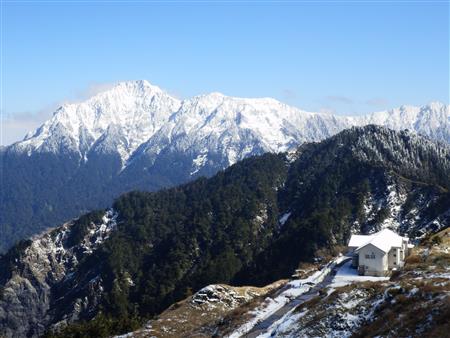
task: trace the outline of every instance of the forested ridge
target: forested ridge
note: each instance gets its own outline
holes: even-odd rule
[[[243,160],[209,179],[201,178],[191,183],[154,193],[132,192],[119,197],[112,207],[117,216],[117,225],[106,240],[90,254],[79,253],[77,266],[70,273],[70,277],[59,281],[52,287],[50,311],[55,315],[49,319],[48,327],[62,319],[79,299],[96,300],[76,314],[81,322],[60,332],[61,336],[105,335],[129,330],[143,319],[157,314],[175,302],[211,283],[221,283],[263,285],[278,279],[289,277],[300,262],[311,261],[316,257],[319,249],[331,250],[336,246],[345,244],[351,232],[363,232],[374,231],[387,222],[399,232],[413,235],[436,218],[443,225],[450,220],[443,216],[449,208],[449,148],[405,132],[394,132],[382,127],[369,126],[345,131],[321,143],[311,143],[300,147],[296,155],[268,154]],[[66,249],[81,242],[90,224],[101,222],[101,211],[83,217],[70,226],[70,232],[64,243]],[[101,294],[92,291],[91,280],[101,286]],[[7,254],[0,259],[0,266],[12,261]],[[392,205],[399,202],[401,212],[396,214]],[[392,201],[393,191],[397,199]],[[90,322],[82,322],[93,318],[97,318]]]

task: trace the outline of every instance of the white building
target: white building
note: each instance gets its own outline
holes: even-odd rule
[[[386,276],[392,270],[403,266],[405,258],[408,254],[409,245],[408,244],[409,239],[398,235],[394,232],[388,229],[384,229],[377,233],[370,235],[352,235],[349,242],[348,246],[353,254],[352,266],[358,269],[359,274],[363,275],[382,276]]]

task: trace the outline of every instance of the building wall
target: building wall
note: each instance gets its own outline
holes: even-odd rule
[[[384,276],[388,268],[388,255],[376,247],[370,244],[369,244],[358,250],[359,256],[359,267],[364,266],[364,274],[367,275]]]
[[[400,248],[391,248],[391,249],[388,254],[388,267],[389,269],[398,268],[401,266],[401,261],[403,261],[402,257],[401,250]]]
[[[402,242],[401,257],[401,261],[403,262],[408,255],[409,253],[408,245],[409,243],[409,239],[405,238],[404,238]]]

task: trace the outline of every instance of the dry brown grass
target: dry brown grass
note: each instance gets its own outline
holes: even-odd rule
[[[211,329],[215,331],[215,335],[218,337],[222,337],[229,333],[252,318],[251,311],[261,306],[264,302],[267,297],[273,298],[288,281],[286,280],[281,280],[271,284],[273,287],[267,286],[267,292],[256,297],[250,301],[235,309],[223,314],[223,315],[218,317],[215,321],[210,322],[208,325]]]
[[[396,281],[400,279],[402,275],[402,271],[398,270],[396,270],[391,273],[390,281]]]
[[[422,257],[416,254],[412,254],[405,259],[405,263],[408,264],[417,264],[422,262]]]
[[[422,246],[430,248],[434,246],[446,245],[448,247],[450,244],[450,229],[449,228],[442,230],[439,232],[434,234],[430,234],[424,238],[422,240],[420,244]]]
[[[337,246],[333,246],[330,248],[326,248],[320,249],[315,252],[315,257],[320,257],[322,260],[322,262],[327,262],[331,260],[335,257],[346,252],[348,248],[346,246],[342,246],[336,245]]]
[[[445,300],[438,299],[434,301],[427,298],[431,290],[426,288],[421,290],[422,292],[413,297],[409,296],[405,293],[400,293],[392,297],[392,300],[381,305],[376,312],[376,319],[372,322],[366,324],[356,333],[351,337],[356,338],[380,336],[403,337],[409,336],[412,337],[448,337],[448,335],[438,336],[448,329],[448,317],[450,306],[448,298]],[[433,321],[429,324],[429,315],[433,313]],[[425,329],[427,334],[418,330],[420,328]],[[434,332],[430,336],[428,332]]]
[[[223,288],[231,290],[239,296],[249,295],[249,292],[260,295],[254,297],[252,300],[240,306],[234,310],[227,306],[221,305],[210,307],[211,304],[197,305],[193,305],[191,297],[174,304],[149,323],[152,328],[151,332],[144,330],[134,333],[133,337],[145,337],[154,336],[160,338],[199,337],[211,337],[218,327],[225,325],[227,320],[233,321],[237,319],[246,319],[248,315],[248,311],[258,303],[262,302],[268,295],[273,293],[286,283],[286,281],[279,281],[262,288],[258,288],[249,286],[239,287],[232,287],[225,285],[221,285]]]

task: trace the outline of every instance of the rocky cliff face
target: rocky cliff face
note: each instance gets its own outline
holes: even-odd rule
[[[14,337],[37,336],[43,334],[50,324],[58,325],[67,321],[71,322],[78,319],[82,313],[91,311],[97,307],[102,289],[102,281],[98,278],[94,278],[80,288],[71,289],[72,295],[61,293],[60,286],[70,284],[79,265],[79,261],[86,259],[96,250],[116,227],[116,215],[113,210],[108,210],[103,216],[91,221],[84,219],[83,229],[79,229],[81,225],[80,221],[70,222],[53,231],[43,234],[23,243],[15,250],[10,252],[1,258],[1,274],[0,321],[8,325],[2,325],[1,334],[7,337]],[[61,305],[70,310],[67,318],[57,310]],[[74,292],[85,293],[85,297],[74,297]],[[64,297],[63,303],[61,297]]]

